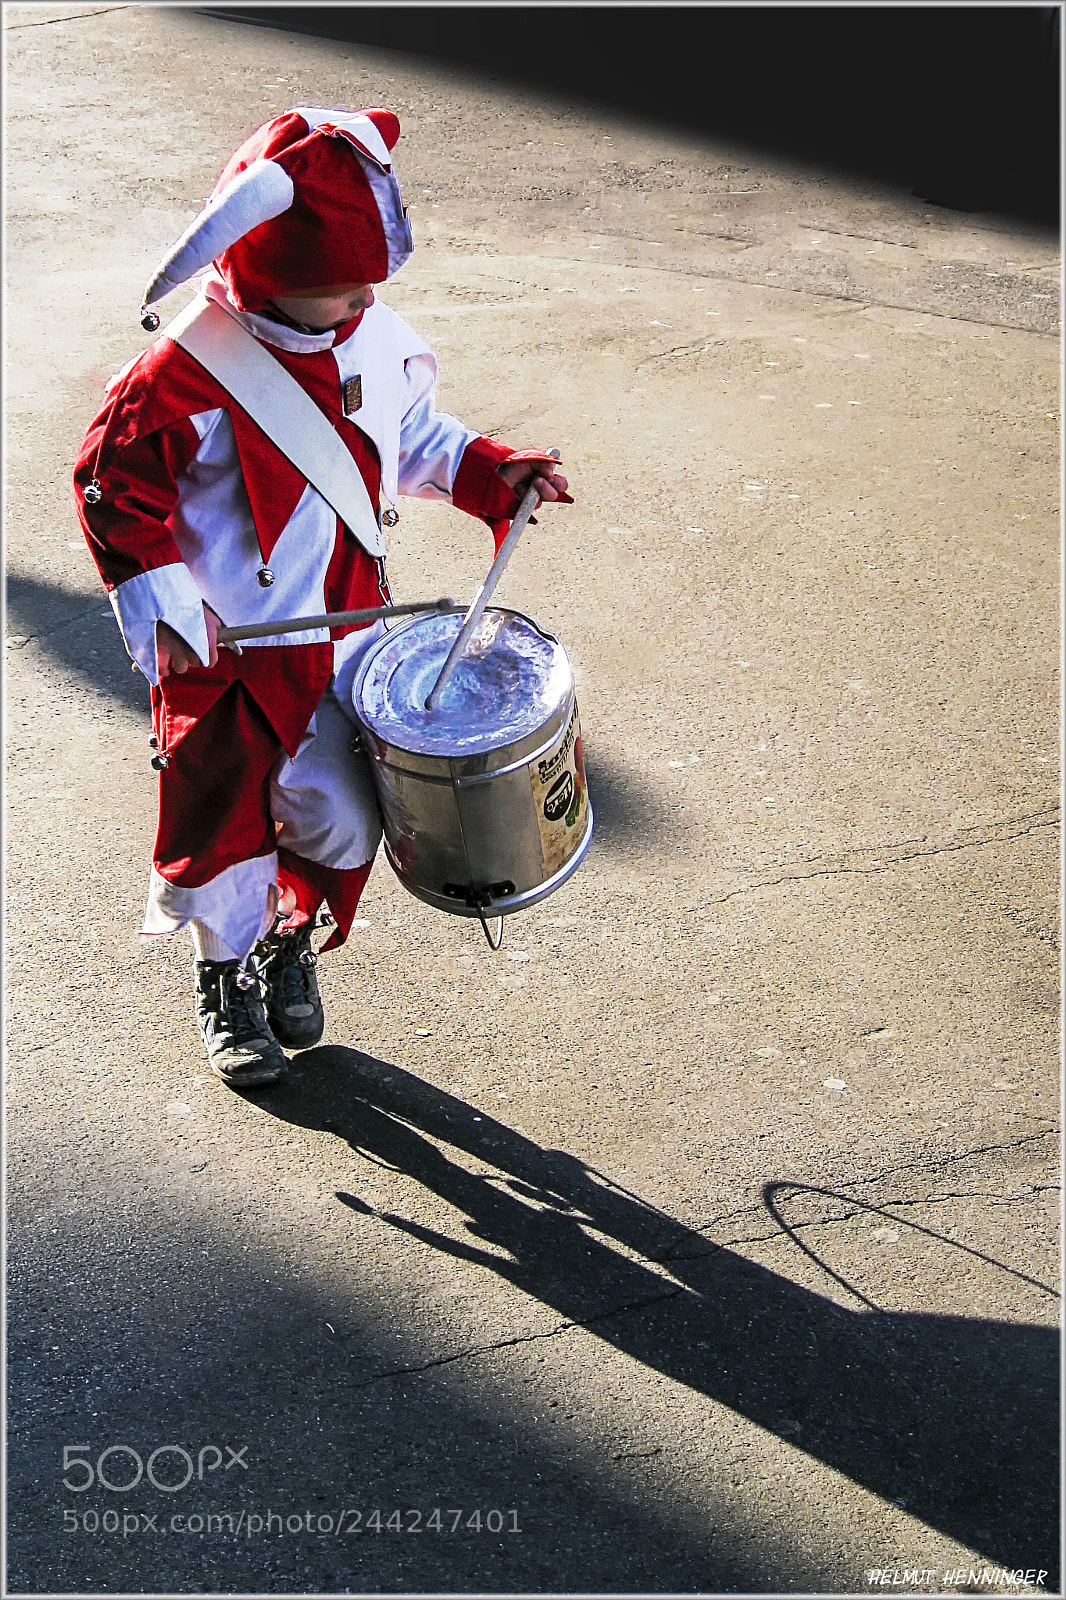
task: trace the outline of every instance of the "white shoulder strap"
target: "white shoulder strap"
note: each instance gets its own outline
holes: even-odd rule
[[[215,302],[196,299],[161,331],[184,349],[220,383],[330,505],[372,557],[385,555],[385,542],[359,469],[329,420],[291,374],[239,322]]]

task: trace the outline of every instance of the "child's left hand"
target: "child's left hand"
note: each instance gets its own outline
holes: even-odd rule
[[[568,479],[555,471],[548,471],[545,464],[549,458],[545,456],[532,461],[521,458],[503,462],[497,468],[497,473],[521,499],[530,487],[534,487],[542,501],[570,500],[567,495]]]

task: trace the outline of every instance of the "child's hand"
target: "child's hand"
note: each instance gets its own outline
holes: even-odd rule
[[[565,496],[569,481],[557,472],[548,472],[543,462],[518,459],[501,463],[496,469],[497,473],[519,497],[523,498],[530,487],[535,487],[542,501],[555,501]]]
[[[159,680],[161,681],[171,673],[183,674],[192,666],[200,666],[204,664],[183,638],[165,623],[158,621],[156,636]],[[205,602],[203,607],[209,648],[208,668],[216,666],[218,659],[217,635],[223,625],[221,620]]]

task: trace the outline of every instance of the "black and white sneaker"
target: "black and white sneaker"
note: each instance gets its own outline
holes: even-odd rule
[[[207,1051],[212,1070],[226,1082],[237,1089],[256,1087],[274,1083],[286,1074],[288,1062],[268,1022],[258,979],[234,960],[221,962],[196,961],[196,1017]]]
[[[271,933],[257,945],[253,957],[255,968],[263,987],[267,1018],[275,1037],[285,1049],[298,1050],[318,1044],[324,1032],[324,1014],[316,971],[317,958],[310,944],[316,921],[312,918],[297,929]]]

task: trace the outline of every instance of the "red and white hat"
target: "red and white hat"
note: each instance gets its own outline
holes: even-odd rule
[[[399,135],[399,119],[385,107],[349,112],[298,107],[259,127],[231,157],[206,207],[158,265],[143,295],[146,308],[214,262],[238,310],[259,311],[276,295],[306,293],[340,284],[381,282],[393,275],[411,255],[414,241],[389,154]]]

